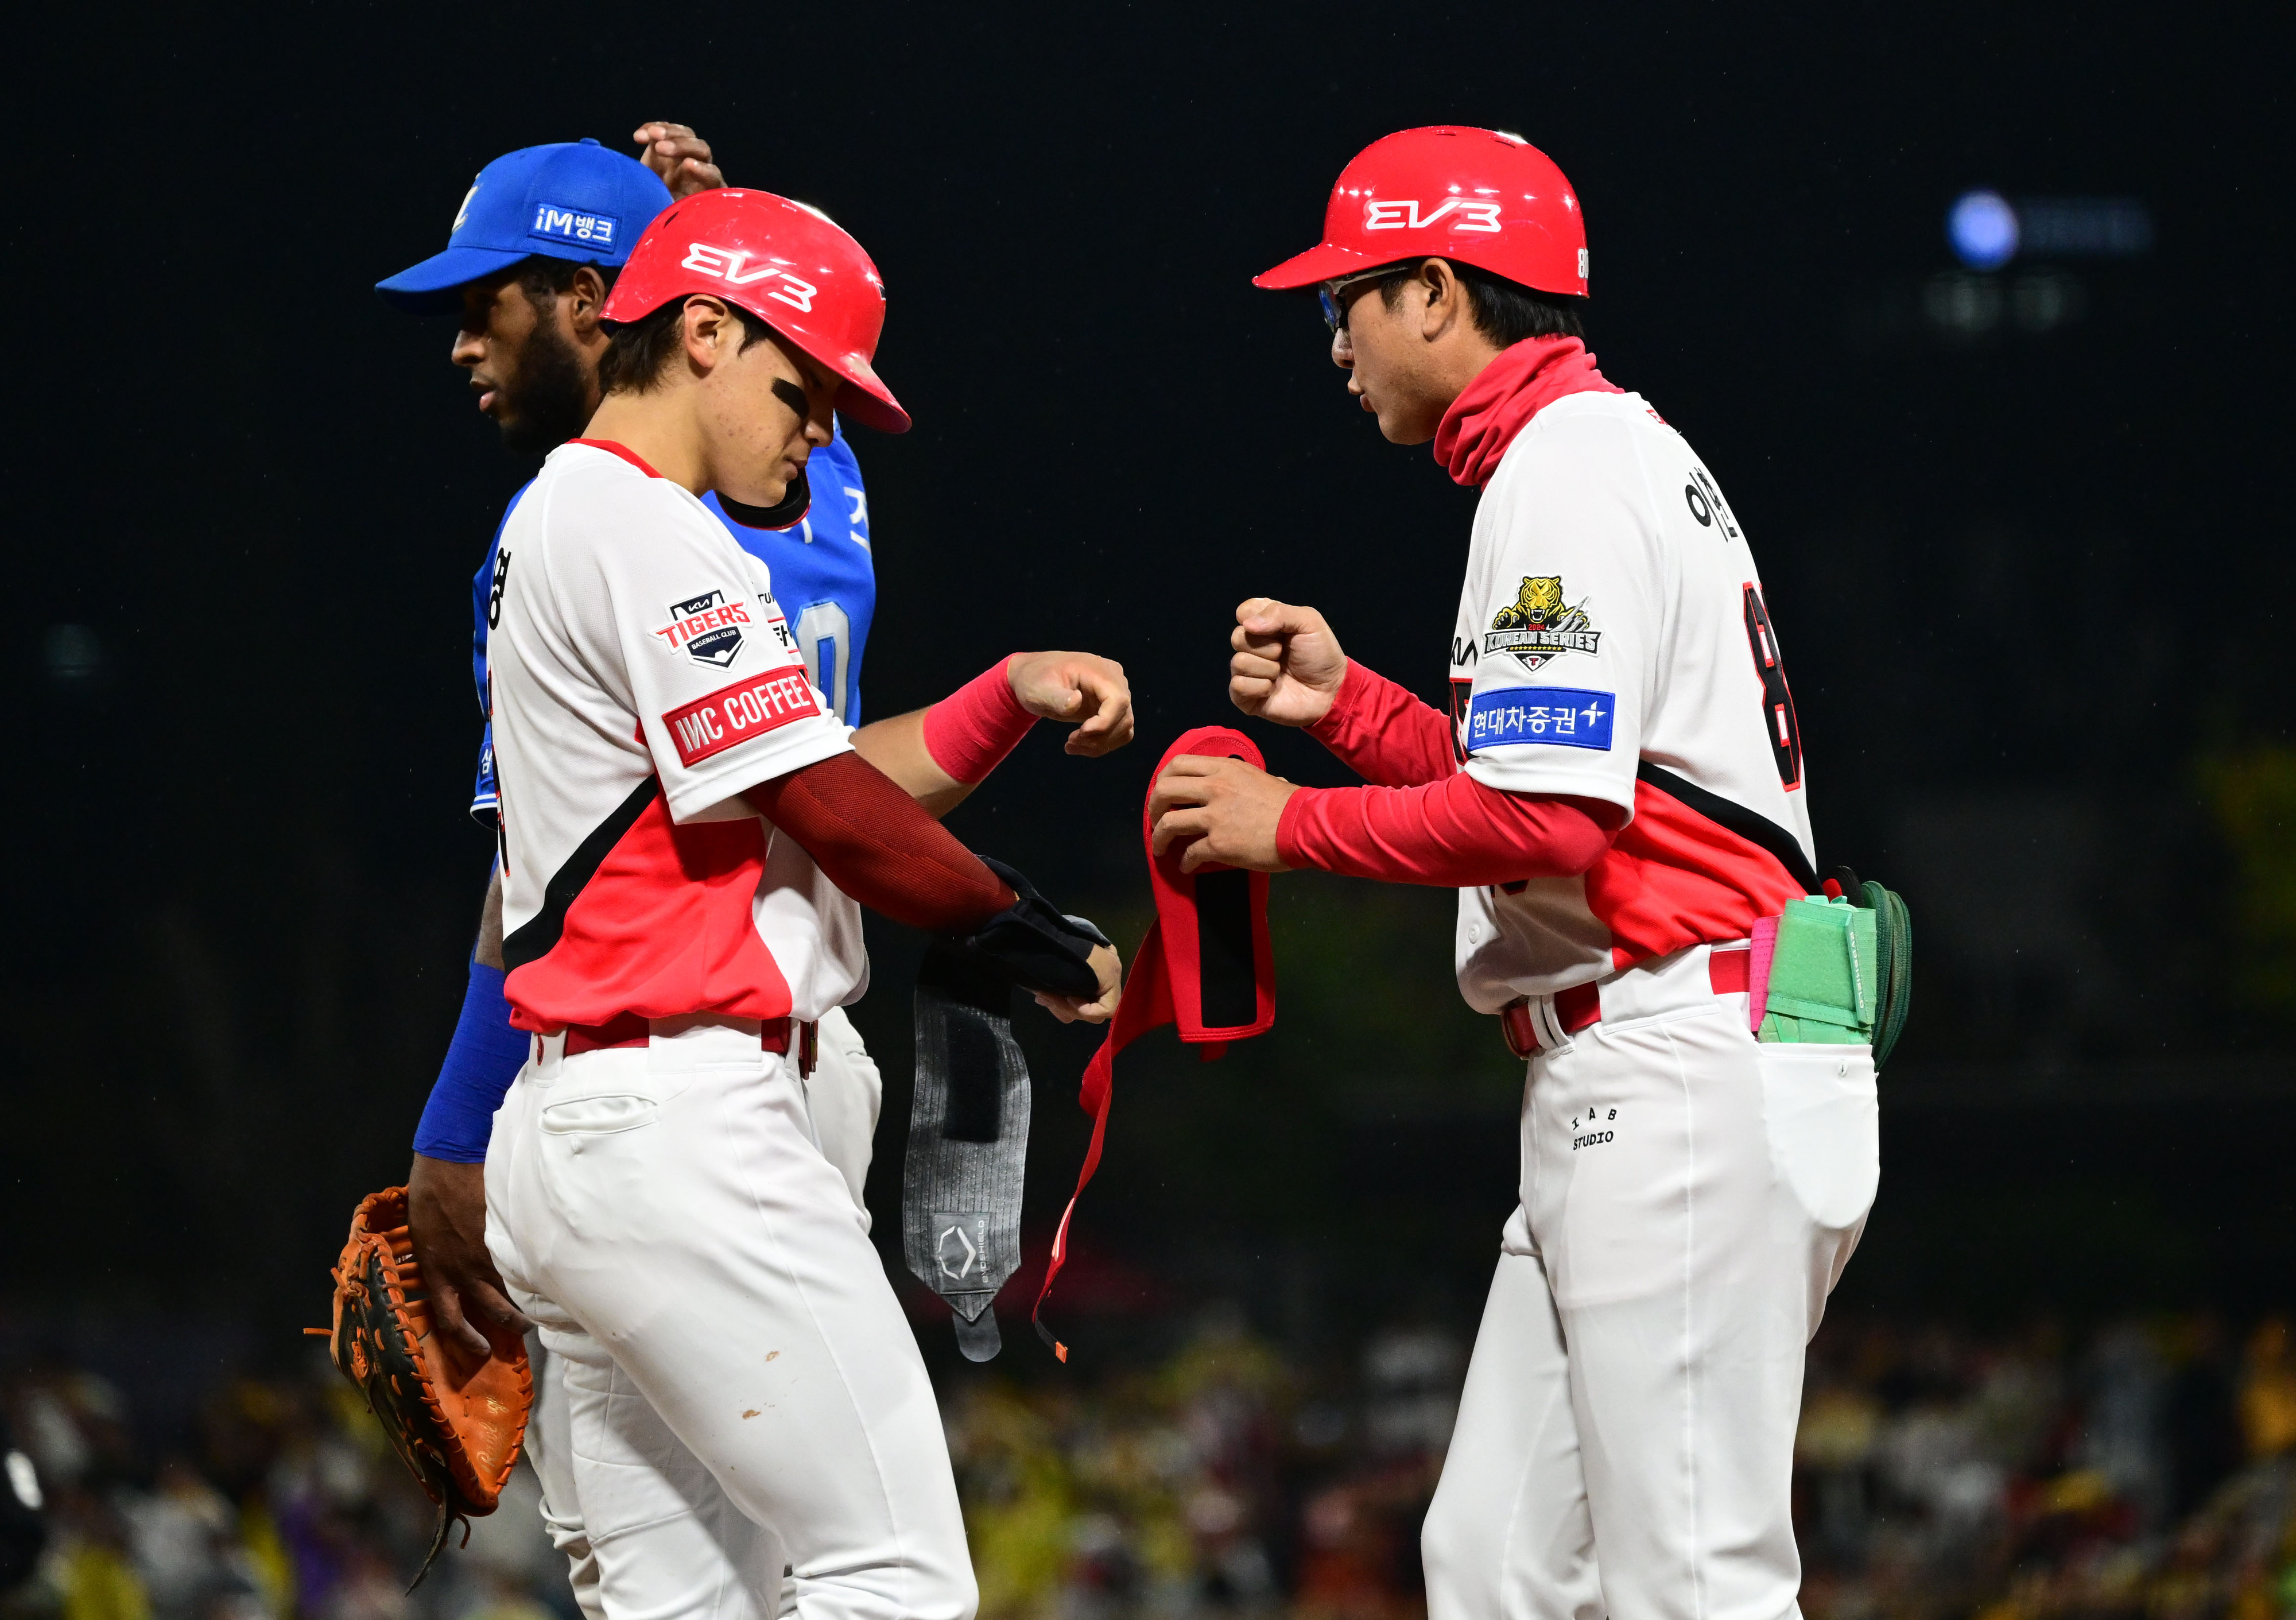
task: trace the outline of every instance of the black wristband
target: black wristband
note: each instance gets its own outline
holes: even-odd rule
[[[1016,869],[992,858],[982,857],[985,865],[1016,894],[1016,903],[993,917],[960,942],[967,954],[1030,991],[1083,999],[1096,999],[1100,989],[1098,976],[1089,961],[1094,948],[1108,942],[1099,929],[1082,918],[1071,919],[1060,912]]]

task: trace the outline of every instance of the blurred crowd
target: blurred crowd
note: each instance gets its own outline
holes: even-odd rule
[[[87,1369],[53,1363],[11,1369],[0,1401],[8,1432],[4,1501],[17,1525],[0,1614],[17,1620],[579,1620],[559,1557],[538,1527],[538,1490],[521,1468],[497,1514],[476,1520],[467,1550],[455,1534],[430,1576],[411,1597],[404,1591],[432,1540],[437,1512],[392,1452],[361,1396],[316,1351],[301,1376],[222,1379],[162,1437],[138,1428],[135,1400],[117,1384]]]
[[[2156,1620],[2273,1620],[2296,1613],[2296,1353],[2286,1319],[2267,1319],[2237,1334],[2210,1315],[2122,1323],[2076,1337],[2045,1323],[2014,1335],[1983,1336],[1952,1329],[1832,1322],[1813,1348],[1797,1445],[1797,1509],[1807,1574],[1803,1603],[1812,1620],[1980,1616],[1984,1620],[2050,1620],[2124,1616]]]
[[[980,1583],[983,1620],[1119,1620],[1119,1616],[1294,1614],[1339,1620],[1390,1620],[1423,1612],[1416,1537],[1456,1418],[1465,1360],[1460,1338],[1440,1326],[1397,1327],[1375,1334],[1355,1361],[1306,1367],[1250,1336],[1234,1315],[1216,1312],[1161,1364],[1093,1381],[1039,1380],[1024,1386],[988,1375],[958,1388],[949,1403],[949,1435]]]
[[[1814,1346],[1795,1469],[1809,1620],[2046,1620],[2092,1616],[2252,1620],[2296,1616],[2296,1345],[2281,1319],[2232,1328],[2204,1316],[2124,1323],[2075,1335],[2042,1324],[2012,1335],[1837,1320]],[[1416,1537],[1455,1420],[1466,1348],[1461,1332],[1435,1322],[1390,1327],[1325,1361],[1282,1352],[1223,1310],[1161,1332],[1168,1348],[1126,1367],[1037,1368],[1021,1357],[949,1376],[943,1391],[987,1620],[1146,1620],[1283,1615],[1288,1620],[1410,1620],[1424,1613]],[[10,1368],[0,1394],[7,1443],[0,1513],[1,1620],[578,1620],[559,1558],[540,1533],[529,1473],[410,1597],[403,1589],[431,1538],[435,1512],[390,1452],[358,1396],[317,1358],[299,1376],[225,1378],[174,1423],[138,1426],[135,1396],[87,1369],[53,1361]]]
[[[2123,1616],[2154,1620],[2276,1620],[2296,1615],[2296,1353],[2286,1320],[2268,1320],[2235,1336],[2210,1318],[2125,1323],[2074,1336],[2047,1326],[1988,1336],[1936,1325],[1836,1322],[1814,1345],[1796,1463],[1796,1507],[1808,1575],[1802,1605],[1810,1620],[2050,1620]],[[1073,1620],[1275,1610],[1306,1620],[1397,1620],[1425,1613],[1415,1542],[1456,1413],[1463,1345],[1439,1328],[1393,1329],[1374,1336],[1355,1365],[1308,1370],[1218,1320],[1155,1371],[1091,1384],[974,1383],[953,1402],[951,1431],[982,1580],[984,1620]]]

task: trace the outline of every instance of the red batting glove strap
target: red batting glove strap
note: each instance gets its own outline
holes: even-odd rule
[[[1013,692],[1007,672],[1012,654],[927,710],[922,724],[922,742],[936,764],[956,782],[979,784],[1010,753],[1036,721]]]
[[[1439,781],[1456,770],[1452,728],[1445,716],[1394,682],[1350,659],[1340,690],[1326,714],[1308,731],[1365,780],[1391,787]]]
[[[1382,881],[1460,888],[1513,883],[1534,877],[1573,876],[1588,871],[1609,848],[1611,835],[1580,801],[1505,793],[1459,772],[1439,782],[1417,785],[1299,790],[1287,802],[1278,822],[1278,855],[1290,868],[1308,867]]]

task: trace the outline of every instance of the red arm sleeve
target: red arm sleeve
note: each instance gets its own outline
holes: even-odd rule
[[[1518,794],[1490,788],[1464,772],[1439,782],[1414,786],[1299,790],[1286,802],[1277,829],[1277,851],[1285,863],[1384,881],[1462,888],[1585,873],[1609,847],[1621,813],[1615,806],[1590,800]]]
[[[1325,716],[1308,731],[1365,780],[1391,787],[1440,781],[1456,769],[1451,724],[1442,714],[1399,686],[1350,659],[1340,690]]]
[[[936,933],[968,933],[1016,901],[1013,893],[906,792],[855,752],[839,754],[750,788],[744,798],[806,851],[836,886],[861,904],[904,925]]]

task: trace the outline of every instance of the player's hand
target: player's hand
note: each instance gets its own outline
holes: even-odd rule
[[[1019,654],[1007,662],[1007,679],[1017,700],[1032,715],[1076,724],[1065,744],[1066,752],[1095,759],[1119,748],[1134,738],[1134,716],[1128,683],[1120,663],[1086,653],[1056,651]]]
[[[1236,610],[1237,628],[1232,634],[1230,700],[1242,711],[1283,726],[1308,727],[1324,717],[1346,677],[1347,660],[1328,624],[1318,611],[1261,597],[1244,601]]]
[[[630,137],[642,147],[641,160],[664,181],[676,199],[681,200],[703,191],[723,187],[726,184],[721,170],[714,162],[710,145],[686,125],[655,120],[640,126]]]
[[[418,1154],[414,1158],[407,1186],[409,1240],[428,1288],[436,1320],[446,1342],[481,1360],[494,1353],[488,1328],[498,1335],[522,1336],[532,1326],[512,1303],[485,1243],[486,1204],[483,1164],[443,1161]]]
[[[1113,1016],[1120,1001],[1122,967],[1119,954],[1111,946],[1095,946],[1089,958],[1101,984],[1097,998],[1087,1002],[1032,991],[1035,999],[1062,1023],[1085,1022],[1094,1024],[1104,1023]]]
[[[1211,863],[1271,874],[1290,870],[1278,855],[1276,832],[1284,804],[1298,786],[1237,759],[1185,755],[1175,759],[1155,783],[1150,800],[1153,852],[1160,857],[1174,842],[1186,842],[1180,869],[1190,874]]]

